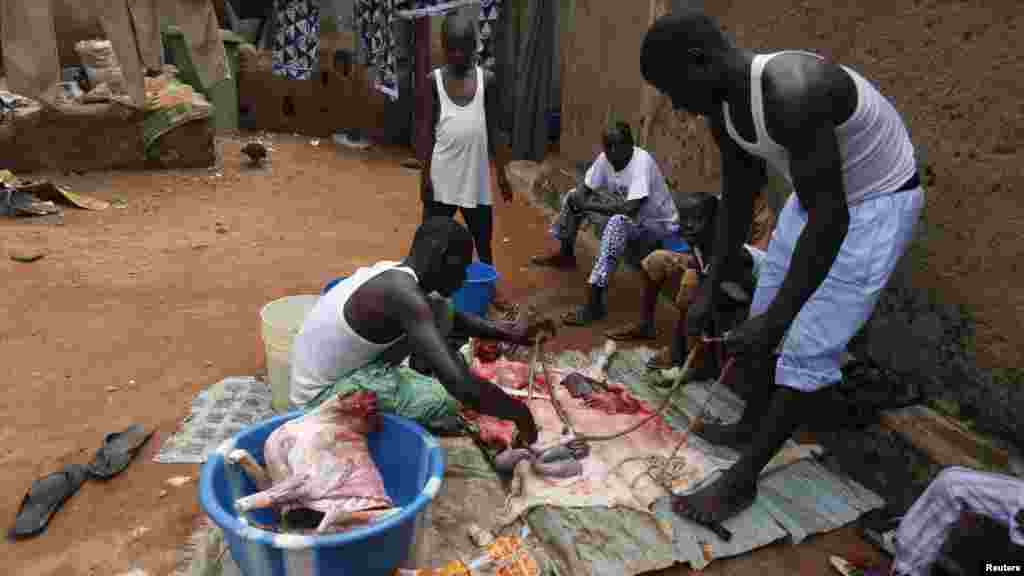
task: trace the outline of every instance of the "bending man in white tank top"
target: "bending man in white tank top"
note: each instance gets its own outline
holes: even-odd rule
[[[698,11],[683,9],[656,20],[642,42],[641,65],[643,77],[671,99],[674,107],[705,117],[721,153],[724,209],[719,212],[708,296],[688,309],[689,333],[709,335],[716,305],[723,302],[721,282],[737,277],[741,247],[750,230],[754,194],[765,185],[766,162],[786,177],[795,190],[780,214],[760,270],[749,319],[725,336],[727,351],[737,357],[731,377],[743,380],[750,392],[741,422],[730,426],[708,426],[701,434],[710,441],[739,447],[742,459],[717,481],[689,496],[676,498],[676,512],[704,522],[724,520],[749,506],[756,497],[756,481],[761,470],[799,425],[832,420],[824,389],[841,380],[840,357],[850,339],[867,321],[900,256],[911,241],[924,199],[917,177],[914,150],[901,117],[888,100],[856,72],[802,51],[762,55],[732,46],[715,21]]]
[[[393,366],[411,353],[428,368],[436,380],[389,375],[369,378],[388,382],[367,382],[397,405],[411,406],[435,403],[443,407],[448,401],[445,393],[472,410],[516,423],[520,441],[529,445],[536,441],[536,427],[529,409],[488,381],[473,375],[448,343],[439,323],[446,322],[461,334],[528,345],[540,330],[554,332],[554,323],[543,320],[532,324],[495,322],[453,311],[449,318],[439,318],[427,295],[435,291],[447,298],[465,282],[465,269],[472,260],[473,242],[467,228],[447,217],[428,218],[417,230],[410,253],[404,262],[381,262],[371,267],[362,268],[324,294],[307,317],[293,345],[290,401],[295,407],[311,409],[327,400],[331,395],[352,392],[351,375],[381,360]]]

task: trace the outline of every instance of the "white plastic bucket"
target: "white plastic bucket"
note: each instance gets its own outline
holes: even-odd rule
[[[294,295],[275,300],[265,305],[260,313],[262,324],[262,338],[265,345],[267,371],[272,393],[272,407],[275,411],[282,412],[288,410],[290,381],[290,355],[293,340],[300,330],[305,319],[318,300],[319,295]]]

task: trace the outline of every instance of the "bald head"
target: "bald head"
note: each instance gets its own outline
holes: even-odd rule
[[[469,10],[460,9],[447,15],[442,24],[442,39],[448,63],[460,70],[466,70],[472,63],[472,59],[476,49],[478,33],[477,28],[477,18]]]
[[[707,114],[706,108],[713,104],[715,85],[720,79],[721,71],[717,69],[725,54],[735,49],[715,19],[695,8],[681,7],[655,21],[644,37],[641,48],[641,73],[646,81],[670,97],[677,108],[684,108],[696,113]]]
[[[465,278],[465,270],[472,260],[474,246],[472,237],[465,227],[451,218],[436,216],[426,220],[416,231],[408,259],[418,276],[421,284],[428,291],[436,290],[444,296],[449,296],[461,286]]]

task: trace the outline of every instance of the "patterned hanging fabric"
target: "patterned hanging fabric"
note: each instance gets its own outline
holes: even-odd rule
[[[484,67],[493,71],[495,64],[495,57],[494,46],[502,8],[503,0],[481,0],[480,5],[479,28],[480,32],[477,51],[478,61]]]
[[[274,11],[277,27],[273,43],[272,66],[275,75],[295,80],[305,80],[311,77],[318,64],[320,37],[320,0],[274,0]]]
[[[417,17],[442,15],[460,7],[476,4],[480,6],[480,37],[477,48],[478,61],[485,67],[494,69],[494,38],[503,0],[355,0],[355,21],[367,58],[367,64],[378,71],[374,87],[396,100],[398,96],[398,86],[396,74],[396,44],[391,24],[399,17],[399,12],[413,13]]]

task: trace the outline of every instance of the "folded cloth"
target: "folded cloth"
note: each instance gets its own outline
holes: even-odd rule
[[[339,395],[343,396],[360,391],[373,391],[377,397],[377,406],[380,411],[394,414],[411,419],[431,429],[448,429],[456,419],[461,409],[460,403],[452,397],[436,378],[428,377],[405,365],[377,361],[354,371],[342,377],[331,386],[326,388],[307,405],[302,408],[308,411]]]

